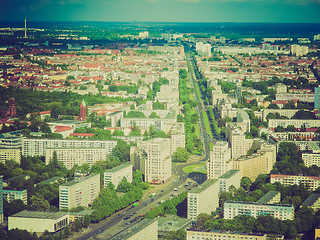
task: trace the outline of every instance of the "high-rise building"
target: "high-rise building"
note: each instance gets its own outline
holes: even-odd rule
[[[307,54],[308,54],[308,47],[306,46],[299,46],[301,45],[293,44],[295,45],[291,45],[291,54],[297,56],[303,56]]]
[[[210,151],[209,160],[207,163],[207,179],[216,179],[228,171],[232,169],[231,150],[228,146],[228,142],[224,141],[218,141],[213,147],[212,151]]]
[[[8,160],[13,160],[20,164],[21,160],[21,150],[18,148],[0,148],[0,162],[4,164]]]
[[[24,34],[24,38],[27,38],[27,30],[26,17],[25,20],[25,25]]]
[[[3,175],[0,175],[0,225],[3,221]]]
[[[81,121],[85,121],[86,119],[86,103],[83,101],[85,100],[83,100],[80,105],[80,115],[79,120]]]
[[[320,87],[315,87],[315,92],[314,99],[315,97],[314,102],[314,109],[320,109]]]
[[[198,215],[201,213],[204,213],[211,214],[211,212],[215,211],[218,206],[219,208],[219,196],[218,198],[219,190],[219,183],[217,180],[209,179],[203,183],[196,188],[188,192],[188,219],[196,220]]]
[[[171,175],[171,166],[170,143],[170,139],[162,138],[157,138],[146,141],[139,142],[135,151],[136,152],[131,154],[135,156],[132,159],[132,165],[140,170],[144,174],[144,178],[145,182],[164,183]]]
[[[219,177],[218,182],[219,180],[219,190],[222,191],[229,191],[229,188],[232,186],[234,186],[237,190],[240,186],[241,178],[240,171],[238,170],[229,170],[229,171]]]
[[[69,209],[81,206],[86,207],[91,203],[92,203],[95,198],[98,197],[100,189],[100,174],[94,174],[81,178],[76,179],[66,183],[59,186],[59,210]]]

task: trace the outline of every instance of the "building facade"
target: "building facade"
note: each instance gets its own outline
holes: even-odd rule
[[[24,210],[8,217],[8,230],[17,228],[20,230],[26,230],[29,232],[42,233],[46,230],[52,233],[56,232],[60,230],[69,225],[69,212],[48,212],[30,211]]]
[[[8,160],[13,160],[20,164],[21,160],[21,150],[18,148],[13,148],[11,149],[7,148],[3,148],[5,149],[0,149],[0,162],[4,164]]]
[[[253,234],[236,232],[227,231],[229,232],[216,230],[208,231],[204,231],[193,229],[187,229],[187,236],[186,240],[211,239],[214,240],[221,240],[219,239],[228,240],[266,240],[267,238],[266,234],[261,234],[257,233]]]
[[[107,186],[111,181],[114,185],[116,189],[118,185],[124,177],[128,180],[126,181],[132,183],[133,172],[132,174],[132,165],[130,164],[123,164],[121,165],[111,169],[104,172],[104,187],[108,187]]]
[[[68,170],[72,169],[75,164],[79,165],[80,166],[86,163],[90,166],[94,165],[94,163],[101,160],[105,161],[107,157],[107,153],[105,148],[46,148],[45,157],[46,164],[49,164],[53,158],[55,153],[56,153],[57,159],[60,163],[63,163],[66,167]]]
[[[212,151],[210,151],[209,160],[207,163],[207,179],[216,179],[227,172],[228,171],[232,169],[231,150],[228,146],[228,142],[222,141],[218,141],[213,147]]]
[[[234,186],[237,190],[240,186],[241,178],[240,170],[229,170],[229,171],[219,177],[218,182],[219,180],[219,191],[228,191],[231,186]]]
[[[270,182],[273,183],[278,182],[283,185],[285,186],[300,185],[304,185],[308,190],[313,191],[317,189],[320,185],[320,177],[314,176],[308,176],[292,175],[272,174],[270,176]]]
[[[187,218],[192,220],[196,220],[198,215],[201,213],[204,213],[211,214],[211,212],[215,211],[218,206],[219,208],[219,199],[218,195],[219,191],[219,182],[216,180],[212,179],[208,179],[203,183],[196,188],[188,192],[188,209]]]
[[[0,175],[0,225],[3,221],[3,175]]]
[[[14,189],[10,189],[6,188],[7,189],[3,189],[3,198],[7,200],[9,202],[20,199],[26,206],[27,204],[27,189],[21,190]]]
[[[105,149],[107,154],[112,154],[113,148],[117,145],[117,141],[103,141],[81,140],[66,140],[38,139],[28,139],[24,138],[22,142],[22,155],[25,156],[45,156],[47,147],[48,148],[103,148]]]
[[[80,206],[87,207],[98,196],[100,189],[100,174],[96,174],[73,180],[59,186],[59,210],[66,210]]]
[[[250,216],[256,218],[261,215],[265,215],[264,216],[268,215],[283,221],[288,220],[293,220],[294,218],[294,209],[293,205],[281,204],[266,204],[250,202],[240,202],[226,201],[224,205],[224,219],[232,219],[237,216],[240,215],[245,215]]]

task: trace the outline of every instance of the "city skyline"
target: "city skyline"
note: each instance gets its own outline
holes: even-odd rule
[[[291,23],[319,23],[320,19],[318,14],[320,10],[320,0],[314,0],[299,1],[290,0],[281,1],[279,0],[185,0],[134,0],[130,1],[124,0],[98,0],[90,3],[84,0],[60,0],[56,2],[49,0],[32,0],[27,2],[20,0],[13,2],[5,2],[1,0],[0,21],[19,21],[25,18],[29,21],[111,21],[129,22],[133,21],[144,22],[246,22],[268,22]]]

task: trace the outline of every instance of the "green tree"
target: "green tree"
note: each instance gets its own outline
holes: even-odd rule
[[[178,147],[174,153],[173,152],[172,161],[175,162],[186,162],[189,158],[190,155],[186,149],[181,147]]]
[[[251,179],[247,177],[243,177],[241,180],[240,185],[244,190],[249,191],[250,187],[252,183]]]

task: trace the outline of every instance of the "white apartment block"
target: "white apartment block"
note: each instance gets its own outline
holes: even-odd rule
[[[45,156],[47,147],[48,148],[103,148],[105,149],[107,154],[111,154],[113,150],[113,148],[117,145],[117,141],[103,141],[81,140],[64,140],[42,139],[25,139],[27,138],[23,139],[22,148],[22,155],[25,156]]]
[[[21,150],[18,148],[13,148],[11,149],[7,148],[3,148],[5,149],[0,149],[0,162],[4,164],[8,160],[13,160],[20,164],[21,160]]]
[[[301,126],[305,126],[307,128],[319,127],[320,125],[320,120],[312,119],[314,120],[296,119],[269,119],[268,123],[268,127],[271,128],[276,128],[277,126],[281,126],[285,128],[286,128],[290,125],[292,125],[297,128],[301,128]]]
[[[302,46],[295,44],[293,45],[291,45],[291,53],[294,55],[299,56],[303,56],[308,54],[308,46]]]
[[[89,164],[90,168],[92,166],[98,161],[104,160],[105,161],[107,157],[107,153],[105,148],[46,148],[45,158],[46,164],[50,163],[53,157],[55,152],[56,152],[58,162],[63,163],[66,167],[67,169],[71,170],[75,164],[76,166],[76,164],[80,166],[84,164]]]
[[[176,123],[176,119],[161,119],[143,118],[122,118],[120,121],[120,126],[124,128],[132,127],[136,126],[140,128],[142,132],[143,131],[148,130],[150,126],[154,126],[156,131],[163,131],[168,132],[172,126]],[[167,125],[171,125],[169,129]]]
[[[320,153],[303,153],[302,156],[302,158],[306,167],[311,167],[312,165],[316,165],[316,166],[320,167]]]
[[[277,112],[280,116],[284,116],[290,119],[291,118],[295,115],[295,113],[299,111],[299,109],[263,109],[262,112],[262,117],[263,121],[267,121],[267,117],[269,113],[276,114]]]
[[[313,191],[317,189],[320,185],[320,177],[316,176],[308,176],[292,175],[272,174],[271,174],[270,178],[270,182],[273,183],[278,182],[283,185],[285,186],[298,185],[304,185],[308,190]]]
[[[114,185],[116,189],[118,185],[124,177],[128,180],[126,181],[132,183],[133,172],[132,174],[132,165],[126,163],[108,170],[104,172],[104,187],[108,187],[107,186],[111,181]]]
[[[207,179],[216,179],[227,172],[232,169],[231,150],[228,146],[228,142],[224,141],[218,141],[213,147],[212,151],[210,151],[209,156],[209,160],[207,163]]]
[[[228,240],[266,240],[268,239],[266,234],[258,233],[243,233],[239,232],[223,231],[218,230],[204,231],[193,229],[187,229],[187,236],[186,240],[196,240],[200,239],[221,240],[219,239]]]
[[[3,198],[7,200],[9,202],[20,199],[26,206],[27,204],[27,189],[21,190],[14,189],[10,189],[6,188],[7,189],[3,189]]]
[[[277,93],[276,96],[276,101],[288,101],[294,99],[296,99],[303,102],[308,102],[312,103],[314,102],[314,98],[315,94],[313,93]]]
[[[224,219],[232,219],[237,216],[240,215],[245,215],[250,216],[256,218],[261,215],[268,215],[283,221],[288,220],[293,220],[294,218],[294,209],[293,205],[281,204],[266,204],[251,202],[239,202],[227,201],[224,205]]]
[[[187,218],[189,219],[196,220],[198,215],[202,213],[212,214],[210,213],[216,210],[216,209],[219,205],[219,196],[218,198],[219,190],[219,183],[217,180],[209,179],[203,183],[196,188],[188,192],[188,209]]]
[[[232,185],[233,186],[237,189],[240,187],[241,179],[240,171],[238,170],[229,170],[229,171],[219,177],[218,182],[219,180],[219,191],[229,191],[229,189]]]
[[[145,182],[155,182],[162,183],[166,181],[171,175],[172,168],[171,164],[170,145],[170,139],[162,138],[154,138],[156,139],[151,139],[147,141],[137,143],[137,149],[142,151],[144,153],[135,161],[139,161],[138,165],[140,170],[144,174]],[[132,165],[137,166],[136,163]]]
[[[247,154],[248,150],[251,148],[253,141],[252,139],[246,139],[244,134],[242,133],[240,129],[233,129],[230,135],[230,140],[229,140],[231,148],[231,155],[232,159],[237,159]]]
[[[95,198],[98,197],[100,190],[100,173],[95,175],[91,175],[77,179],[71,181],[66,183],[59,186],[59,209],[61,210],[74,208],[79,206],[88,207],[88,205],[92,203]]]

